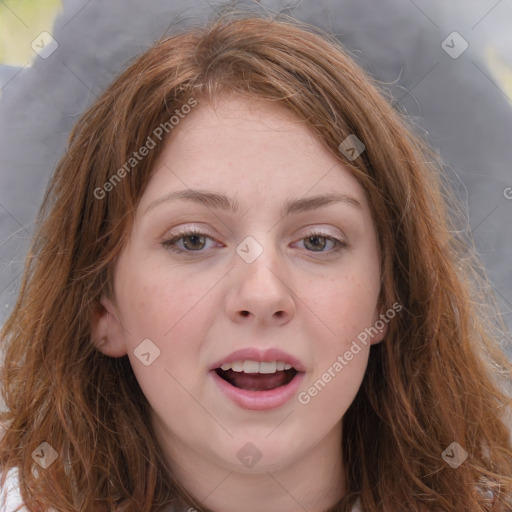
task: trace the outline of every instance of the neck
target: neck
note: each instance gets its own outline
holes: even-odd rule
[[[274,467],[256,465],[246,472],[240,472],[222,464],[221,460],[216,463],[191,447],[184,445],[156,421],[153,421],[155,432],[163,448],[170,469],[175,479],[205,508],[212,512],[237,512],[247,509],[249,503],[251,512],[296,512],[301,509],[310,512],[325,512],[335,506],[345,494],[344,475],[341,452],[341,423],[325,436],[320,444],[278,466]]]

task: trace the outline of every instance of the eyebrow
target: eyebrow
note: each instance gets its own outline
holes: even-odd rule
[[[188,200],[205,205],[209,208],[228,211],[228,210],[235,214],[240,214],[240,205],[238,201],[223,194],[210,191],[202,190],[187,189],[187,190],[178,191],[167,194],[154,201],[146,208],[145,213],[165,202],[179,200]],[[362,208],[361,203],[354,197],[346,194],[334,193],[319,195],[302,198],[286,200],[281,209],[281,216],[284,217],[289,215],[312,210],[337,203],[342,203],[360,209]]]

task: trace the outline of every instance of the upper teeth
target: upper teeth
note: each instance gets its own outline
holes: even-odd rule
[[[231,369],[236,372],[269,374],[277,371],[281,371],[291,369],[293,365],[279,361],[267,362],[261,362],[250,360],[246,360],[244,361],[237,361],[230,363],[225,363],[220,367],[223,371]]]

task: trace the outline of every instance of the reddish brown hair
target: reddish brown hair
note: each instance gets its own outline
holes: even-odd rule
[[[367,373],[357,396],[343,419],[343,450],[347,495],[333,510],[346,512],[359,494],[364,511],[503,511],[512,505],[512,448],[507,419],[512,368],[499,345],[503,330],[491,298],[481,295],[486,286],[480,266],[461,234],[460,218],[431,155],[379,91],[377,86],[352,60],[335,39],[296,22],[243,15],[222,17],[204,27],[190,29],[161,41],[137,59],[83,115],[71,133],[68,150],[59,163],[46,194],[27,261],[19,297],[1,335],[6,354],[2,377],[3,393],[8,410],[1,416],[6,430],[0,444],[1,470],[18,469],[23,499],[32,512],[51,507],[59,511],[111,510],[114,505],[125,504],[125,510],[149,512],[171,500],[201,508],[171,477],[150,427],[148,404],[137,383],[127,358],[109,358],[99,353],[91,342],[91,326],[102,292],[112,297],[113,268],[131,228],[135,209],[145,189],[163,145],[156,147],[100,200],[94,195],[158,127],[191,98],[210,102],[220,94],[243,94],[281,103],[309,126],[334,156],[356,175],[368,197],[377,229],[382,257],[382,304],[400,303],[405,309],[391,321],[385,341],[371,348]],[[59,453],[59,459],[46,470],[35,471],[31,453],[45,440]],[[339,143],[353,133],[367,146],[362,155],[350,163],[338,149]],[[455,440],[470,454],[467,460],[455,470],[448,466],[440,454]]]

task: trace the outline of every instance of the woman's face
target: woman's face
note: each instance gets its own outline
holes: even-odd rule
[[[105,310],[95,329],[95,335],[108,341],[100,350],[114,358],[127,354],[139,383],[152,408],[153,428],[172,460],[190,452],[230,471],[259,472],[285,467],[328,442],[337,453],[341,431],[341,419],[355,397],[365,373],[370,345],[382,339],[385,329],[372,337],[363,335],[379,318],[380,267],[376,234],[367,200],[357,180],[329,153],[307,127],[281,106],[259,100],[220,98],[215,108],[202,102],[175,127],[138,206],[131,237],[116,265],[114,286],[117,311],[107,298],[102,299]]]

